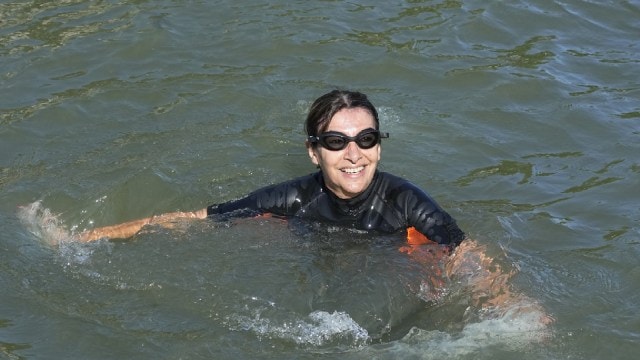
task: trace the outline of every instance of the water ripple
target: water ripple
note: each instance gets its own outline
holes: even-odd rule
[[[6,19],[0,23],[3,36],[0,36],[0,49],[4,49],[3,55],[32,52],[43,47],[59,47],[77,39],[93,34],[123,31],[128,27],[136,12],[130,12],[131,8],[115,5],[108,2],[90,2],[74,0],[67,0],[55,2],[17,3],[4,4],[0,9],[0,19]]]

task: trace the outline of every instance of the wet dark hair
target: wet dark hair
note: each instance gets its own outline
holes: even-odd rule
[[[370,112],[374,119],[375,123],[375,129],[379,130],[379,120],[377,111],[365,94],[356,91],[340,90],[334,90],[321,96],[313,102],[309,110],[305,124],[305,130],[308,136],[317,136],[326,131],[333,116],[338,112],[343,109],[363,108]]]

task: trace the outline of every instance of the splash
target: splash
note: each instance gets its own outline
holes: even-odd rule
[[[18,214],[19,219],[27,229],[30,232],[47,244],[53,246],[58,246],[64,243],[74,241],[73,236],[66,228],[61,220],[47,208],[43,208],[40,200],[27,205],[19,207]]]
[[[400,340],[379,346],[373,346],[360,351],[365,355],[371,353],[371,357],[396,357],[422,359],[435,359],[469,357],[474,357],[485,354],[487,350],[499,348],[507,351],[526,352],[551,339],[551,333],[548,327],[539,321],[539,313],[531,312],[521,313],[518,307],[514,307],[504,316],[499,318],[485,319],[479,322],[467,323],[461,331],[452,333],[439,330],[426,330],[414,327]]]
[[[513,315],[509,314],[505,317],[494,319],[488,319],[475,323],[467,324],[460,334],[452,335],[439,332],[433,333],[415,329],[404,338],[402,342],[409,344],[419,344],[418,348],[429,348],[432,352],[435,348],[441,357],[457,356],[476,353],[493,346],[498,346],[513,351],[525,349],[549,338],[548,329],[540,324],[538,320],[539,315],[534,313]]]
[[[273,320],[271,314],[265,315],[275,310],[280,313],[282,310],[277,310],[275,304],[270,303],[268,307],[260,307],[252,311],[252,315],[235,314],[227,317],[226,322],[230,330],[243,331],[250,331],[261,337],[291,341],[298,345],[319,347],[328,345],[345,344],[355,347],[366,345],[370,339],[368,332],[363,328],[346,313],[337,311],[331,313],[324,311],[314,311],[305,318],[299,318],[291,320],[281,320],[283,314],[275,315]]]
[[[452,332],[437,330],[425,330],[414,326],[402,339],[383,344],[371,345],[372,340],[367,331],[353,320],[348,313],[336,311],[332,313],[324,311],[314,311],[306,317],[291,321],[283,320],[283,314],[272,314],[276,304],[270,303],[268,307],[254,308],[251,315],[234,314],[226,318],[226,323],[230,330],[252,332],[261,338],[289,341],[301,346],[317,347],[343,345],[353,348],[357,348],[359,353],[380,356],[386,354],[405,357],[410,353],[418,359],[439,359],[478,354],[490,348],[496,347],[511,351],[524,351],[551,339],[551,332],[548,326],[539,320],[543,313],[528,310],[529,304],[514,305],[500,317],[486,318],[477,322],[467,323],[460,331]]]
[[[64,222],[47,208],[43,207],[41,201],[36,202],[20,207],[17,214],[20,220],[27,230],[53,250],[56,255],[55,261],[62,265],[64,269],[83,276],[94,283],[113,287],[118,290],[138,290],[161,289],[163,285],[153,282],[141,282],[134,279],[126,282],[121,275],[116,276],[102,273],[93,267],[94,254],[99,253],[99,258],[104,260],[113,249],[113,243],[108,241],[80,242],[72,231],[67,230]]]
[[[47,245],[56,248],[60,256],[65,262],[65,266],[88,263],[95,247],[87,244],[79,243],[76,239],[73,233],[68,230],[56,214],[52,213],[48,208],[43,207],[41,201],[37,201],[30,204],[19,207],[18,213],[18,217],[27,230]]]
[[[345,341],[353,346],[360,346],[366,344],[369,339],[368,332],[354,321],[347,313],[334,311],[333,313],[322,311],[314,311],[308,315],[308,319],[302,319],[291,322],[278,323],[274,320],[258,317],[249,317],[238,315],[228,318],[237,324],[231,328],[253,331],[257,335],[271,338],[275,338],[292,341],[299,345],[321,346]]]

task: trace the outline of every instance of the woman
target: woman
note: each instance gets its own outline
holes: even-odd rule
[[[471,290],[471,304],[484,313],[499,316],[508,313],[535,312],[542,327],[552,321],[534,302],[523,296],[510,292],[507,281],[512,274],[502,272],[499,265],[484,254],[484,249],[472,240],[466,238],[453,219],[428,195],[407,181],[387,173],[379,172],[377,168],[381,153],[381,139],[389,136],[380,132],[378,114],[375,108],[364,94],[358,92],[334,90],[320,97],[312,104],[305,125],[307,134],[306,145],[311,162],[319,168],[318,172],[257,190],[243,198],[192,212],[176,212],[83,232],[79,236],[80,241],[90,241],[105,238],[129,238],[149,223],[171,227],[174,221],[184,218],[231,217],[242,217],[269,214],[331,224],[353,229],[386,233],[406,232],[409,245],[399,248],[418,261],[433,264],[436,257],[447,256],[457,247],[455,253],[448,259],[444,269],[448,278],[463,275]],[[441,243],[440,251],[416,251],[425,243]],[[432,288],[441,286],[441,280],[435,279],[425,286]]]
[[[412,243],[431,241],[453,248],[462,242],[464,235],[455,222],[431,197],[407,181],[377,170],[381,152],[381,139],[389,136],[380,132],[378,114],[375,108],[364,94],[358,92],[334,90],[318,98],[311,106],[305,125],[307,136],[306,145],[310,159],[320,170],[316,173],[258,190],[239,200],[216,205],[194,212],[176,212],[84,232],[79,237],[83,242],[104,238],[128,238],[150,223],[169,226],[172,221],[181,218],[203,218],[221,215],[245,216],[269,213],[280,216],[318,221],[360,230],[388,233],[407,232]]]

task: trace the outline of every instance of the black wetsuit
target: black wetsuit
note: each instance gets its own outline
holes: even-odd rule
[[[363,230],[393,233],[406,230],[410,227],[414,227],[429,239],[438,243],[456,246],[462,241],[465,235],[456,224],[454,219],[446,212],[427,194],[406,180],[384,172],[376,172],[372,182],[365,192],[352,199],[340,199],[325,187],[321,171],[312,174],[260,189],[239,200],[209,206],[206,213],[210,216],[217,214],[232,214],[242,216],[269,213],[290,218],[295,217]]]

